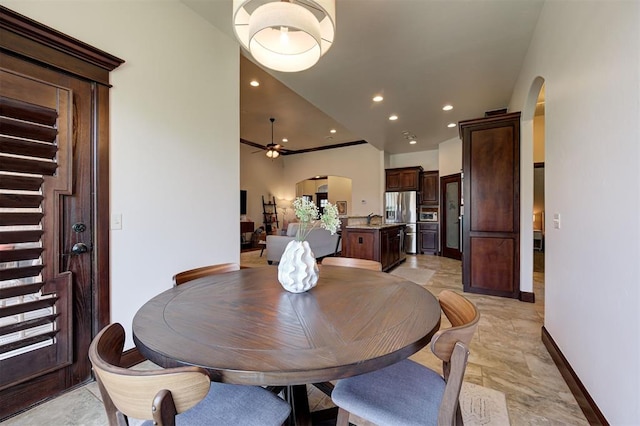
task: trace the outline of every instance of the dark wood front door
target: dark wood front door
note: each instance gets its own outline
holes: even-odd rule
[[[63,383],[69,386],[90,378],[90,367],[85,356],[74,356],[74,349],[87,348],[91,339],[92,309],[92,242],[91,171],[91,147],[88,143],[91,118],[91,88],[88,83],[77,80],[56,78],[44,81],[14,73],[12,67],[16,61],[3,56],[0,78],[0,156],[0,241],[3,245],[0,251],[0,310],[2,317],[0,356],[0,388],[9,402],[27,392],[31,393]]]
[[[76,385],[91,380],[91,368],[87,353],[92,338],[109,320],[108,227],[108,70],[123,62],[0,6],[0,402],[0,419],[10,416]],[[92,65],[80,60],[91,57]]]
[[[464,202],[463,231],[463,285],[465,291],[515,298],[519,297],[519,236],[520,232],[519,167],[520,159],[519,150],[520,138],[519,133],[520,113],[513,113],[481,119],[460,122],[463,142]]]
[[[460,220],[461,190],[461,173],[442,177],[440,181],[441,203],[441,238],[442,256],[454,259],[461,260],[462,256],[461,247],[461,224]]]

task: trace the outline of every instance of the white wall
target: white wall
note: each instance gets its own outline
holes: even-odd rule
[[[210,263],[239,261],[239,151],[238,146],[239,134],[239,52],[236,44],[180,3],[172,1],[139,2],[135,1],[1,1],[2,5],[124,59],[125,63],[111,74],[110,132],[111,152],[111,211],[122,214],[123,229],[111,233],[111,319],[124,325],[128,336],[125,349],[132,347],[131,321],[138,308],[149,299],[172,285],[171,278],[177,271]]]
[[[422,166],[425,171],[438,170],[439,165],[438,162],[438,149],[434,150],[422,151],[417,152],[398,154],[393,154],[389,155],[389,164],[388,168],[394,168],[407,167]]]
[[[609,1],[605,2],[546,2],[510,103],[510,111],[522,110],[528,102],[530,87],[538,76],[545,81],[545,169],[546,237],[545,270],[545,326],[610,424],[640,424],[640,220],[640,130],[639,126],[640,60],[640,2]],[[533,152],[531,126],[522,137],[523,150]],[[555,213],[561,214],[561,229],[553,229],[552,220]],[[532,197],[532,191],[522,189],[521,197]]]

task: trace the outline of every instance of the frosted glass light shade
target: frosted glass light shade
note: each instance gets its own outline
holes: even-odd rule
[[[270,158],[275,158],[279,157],[280,153],[279,152],[275,150],[270,149],[266,152],[266,156]]]
[[[316,12],[314,13],[307,8],[293,2],[283,1],[268,2],[256,8],[249,14],[255,0],[233,0],[233,19],[235,35],[244,47],[250,51],[255,60],[268,68],[285,72],[295,72],[307,69],[314,65],[331,46],[335,32],[335,0],[306,0]]]

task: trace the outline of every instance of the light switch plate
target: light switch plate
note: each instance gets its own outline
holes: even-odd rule
[[[115,213],[111,215],[111,220],[110,229],[113,230],[121,230],[122,228],[122,214],[118,213]]]

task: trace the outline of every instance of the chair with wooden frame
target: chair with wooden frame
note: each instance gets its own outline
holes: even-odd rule
[[[458,400],[466,367],[469,352],[468,347],[478,325],[479,314],[475,306],[468,299],[449,290],[443,290],[439,296],[441,309],[452,324],[451,328],[438,331],[431,340],[431,350],[443,363],[443,376],[432,370],[411,360],[407,359],[377,371],[344,379],[338,381],[332,393],[332,400],[339,408],[337,426],[344,426],[348,424],[349,412],[381,426],[388,425],[423,425],[427,424],[448,425],[462,425],[462,418]]]
[[[382,264],[376,261],[364,259],[343,257],[326,257],[322,259],[321,265],[339,266],[366,269],[376,271],[382,271]],[[334,388],[334,385],[330,382],[313,383],[313,385],[328,396],[331,396]]]
[[[342,257],[325,257],[320,264],[325,265],[351,267],[371,270],[378,271],[382,271],[382,263],[372,260],[354,258]]]
[[[218,264],[201,267],[180,272],[173,277],[174,287],[190,281],[207,276],[239,270],[240,266],[236,263],[225,263],[221,264]]]
[[[128,424],[128,417],[152,421],[143,424],[166,425],[228,424],[245,425],[283,425],[290,413],[290,407],[285,401],[268,391],[259,387],[227,384],[211,382],[206,370],[196,366],[150,370],[135,370],[124,368],[119,366],[126,333],[119,323],[107,325],[94,339],[89,347],[89,356],[102,397],[110,426],[123,426]]]

